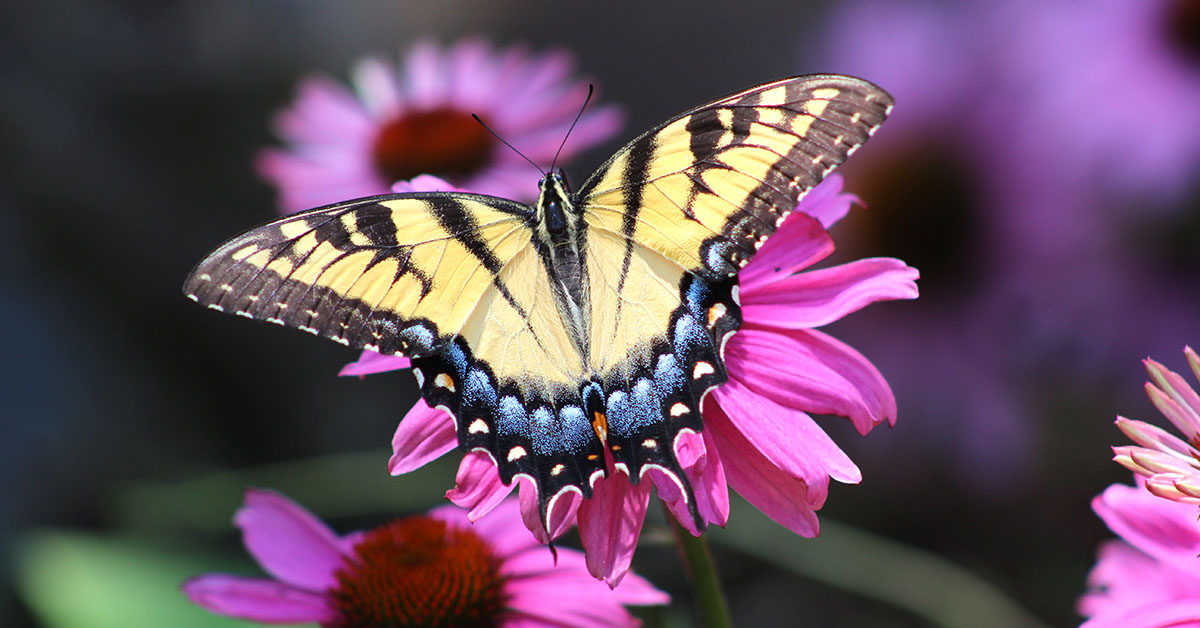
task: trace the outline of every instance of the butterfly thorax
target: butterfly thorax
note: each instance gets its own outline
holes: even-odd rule
[[[563,175],[558,170],[544,176],[539,183],[540,193],[535,207],[533,236],[549,275],[552,279],[558,307],[569,327],[574,341],[585,361],[588,357],[588,295],[584,257],[586,229]]]

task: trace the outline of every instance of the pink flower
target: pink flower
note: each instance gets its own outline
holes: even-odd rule
[[[463,511],[450,505],[437,508],[425,515],[396,520],[384,526],[339,537],[311,513],[280,494],[251,488],[235,518],[247,549],[272,578],[208,574],[185,582],[182,590],[195,603],[215,613],[265,623],[317,623],[326,628],[356,628],[362,626],[491,625],[504,627],[569,626],[593,627],[636,626],[639,622],[624,609],[623,604],[656,605],[668,603],[669,597],[638,576],[631,576],[621,588],[612,592],[587,574],[581,553],[560,548],[556,558],[513,524],[519,515],[516,502],[501,503],[486,521],[471,524]]]
[[[537,192],[537,174],[524,159],[498,141],[470,115],[478,114],[495,132],[534,161],[549,166],[588,92],[588,80],[572,77],[573,57],[562,50],[533,55],[520,45],[494,51],[484,40],[465,40],[445,49],[426,42],[412,47],[403,58],[401,71],[384,59],[370,58],[359,63],[353,74],[354,93],[328,77],[311,76],[300,83],[296,100],[275,119],[277,132],[290,146],[264,150],[258,158],[258,172],[278,188],[280,209],[290,212],[338,201],[387,192],[393,182],[434,173],[474,192],[521,199]],[[614,106],[592,106],[584,113],[563,150],[560,161],[610,138],[620,125],[621,115]]]
[[[1200,425],[1200,398],[1181,376],[1166,369],[1162,364],[1147,358],[1144,363],[1152,381],[1146,383],[1145,390],[1152,402],[1185,437],[1186,441],[1174,436],[1162,429],[1145,422],[1118,417],[1116,425],[1139,446],[1114,446],[1114,460],[1143,477],[1148,490],[1158,496],[1195,505],[1200,503]],[[1200,379],[1200,357],[1189,347],[1185,347],[1184,352],[1194,376]]]
[[[1098,561],[1088,577],[1089,591],[1079,601],[1079,613],[1090,618],[1083,628],[1141,628],[1200,625],[1200,531],[1194,506],[1160,499],[1142,489],[1123,485],[1112,485],[1092,501],[1093,509],[1123,541],[1109,541],[1100,547]]]
[[[800,273],[833,252],[834,244],[825,229],[844,216],[855,197],[841,193],[841,178],[833,175],[804,198],[795,211],[739,274],[743,327],[727,342],[725,356],[729,382],[714,391],[704,409],[705,428],[701,434],[682,433],[675,452],[695,493],[697,511],[708,524],[725,525],[729,513],[728,488],[734,489],[775,521],[802,536],[816,536],[819,528],[815,511],[824,504],[830,479],[856,484],[862,478],[858,469],[808,413],[846,415],[861,434],[896,416],[894,396],[879,372],[858,352],[816,329],[874,301],[915,298],[917,271],[896,259],[876,258]],[[627,573],[653,487],[684,527],[699,535],[679,485],[653,468],[645,474],[652,480],[635,484],[619,470],[595,484],[589,500],[570,493],[550,505],[546,529],[539,521],[535,488],[524,479],[518,480],[525,525],[541,540],[549,541],[577,521],[590,572],[615,587]],[[392,474],[406,473],[450,451],[457,443],[452,417],[419,401],[401,421],[393,440]],[[501,483],[494,463],[485,453],[466,453],[448,499],[469,509],[469,519],[481,518],[515,488]],[[365,357],[342,372],[357,375],[403,367],[402,362]]]

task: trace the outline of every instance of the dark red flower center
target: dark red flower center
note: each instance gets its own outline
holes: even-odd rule
[[[444,522],[421,516],[398,520],[370,531],[355,548],[355,553],[336,574],[338,585],[331,595],[342,619],[339,628],[459,628],[496,626],[498,614],[503,607],[502,579],[499,573],[500,563],[484,540],[472,531],[449,526]]]
[[[375,169],[389,182],[407,180],[421,174],[432,174],[444,177],[455,178],[474,173],[486,165],[495,140],[483,126],[466,113],[448,108],[438,108],[428,110],[407,112],[381,125],[372,147],[372,158]]]
[[[1167,34],[1172,44],[1186,56],[1193,63],[1200,65],[1200,0],[1173,0],[1165,14]]]

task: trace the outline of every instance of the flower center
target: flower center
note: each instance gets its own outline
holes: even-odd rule
[[[1173,0],[1165,14],[1167,34],[1172,43],[1193,63],[1200,64],[1200,0]]]
[[[439,108],[427,110],[407,112],[383,124],[371,147],[374,168],[389,182],[407,180],[421,174],[431,174],[446,177],[469,175],[483,167],[488,161],[494,140],[484,127],[469,115],[449,108]]]
[[[474,532],[449,526],[444,522],[421,516],[398,520],[370,531],[355,547],[355,555],[335,574],[339,585],[330,593],[342,619],[337,628],[461,628],[497,625],[497,617],[504,604],[499,561],[485,542]]]

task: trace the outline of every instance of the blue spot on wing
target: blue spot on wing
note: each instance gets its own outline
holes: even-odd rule
[[[484,371],[476,369],[470,372],[464,383],[463,399],[466,404],[473,407],[492,408],[496,406],[497,398],[497,393],[488,376]]]
[[[525,408],[519,399],[513,396],[504,396],[500,401],[497,411],[497,428],[500,434],[504,435],[521,434],[528,428],[528,420]]]
[[[562,431],[561,436],[564,450],[574,452],[584,449],[593,436],[593,429],[583,409],[577,406],[571,405],[560,408],[559,417]]]

